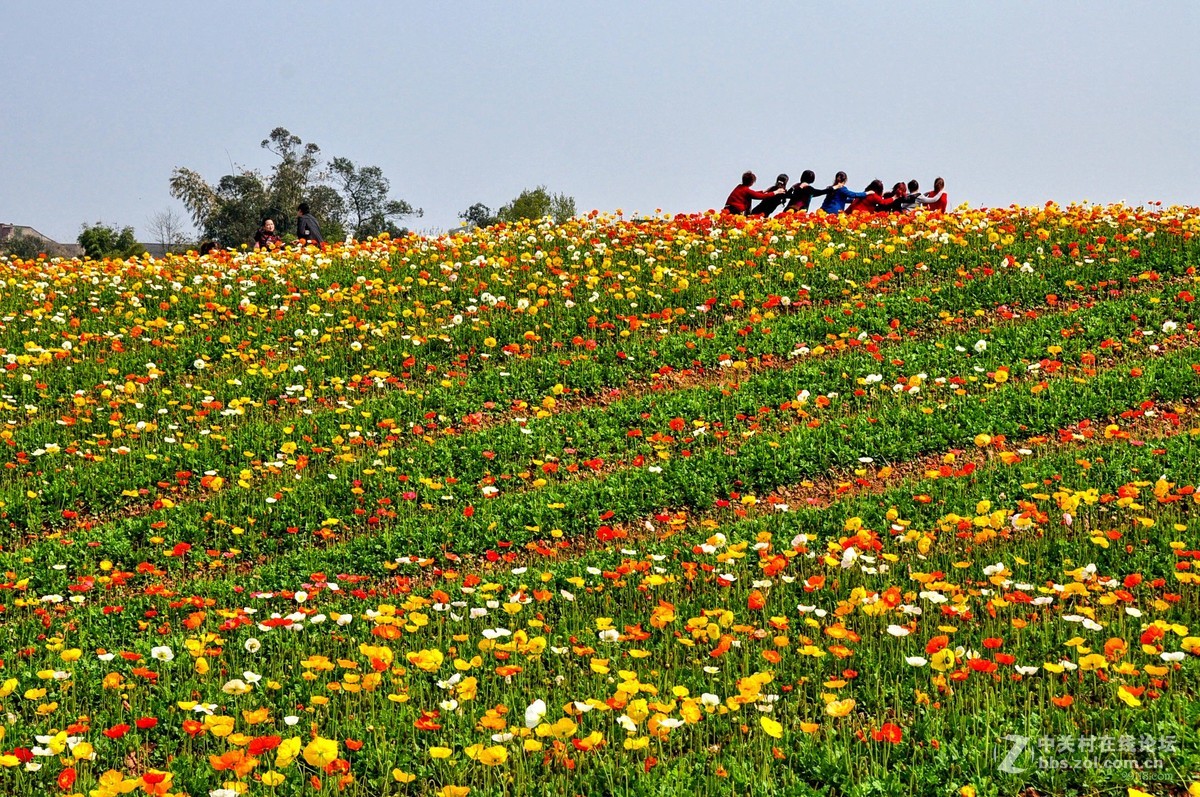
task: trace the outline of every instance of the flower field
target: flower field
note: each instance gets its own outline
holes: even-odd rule
[[[233,795],[1182,794],[1200,778],[1200,314],[1200,209],[1050,206],[933,214],[752,220],[702,216],[633,220],[593,214],[559,226],[532,224],[299,252],[233,252],[126,261],[0,260],[0,522],[0,782],[10,795]],[[1111,739],[1087,756],[1141,760],[1145,766],[1038,766],[1039,755],[1082,762],[1084,739]],[[1014,735],[1028,738],[1028,750],[1006,762]]]

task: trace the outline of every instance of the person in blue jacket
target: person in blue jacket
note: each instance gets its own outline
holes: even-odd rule
[[[844,212],[851,201],[865,197],[867,193],[853,191],[846,186],[847,176],[845,172],[839,171],[835,176],[834,184],[828,187],[826,197],[820,209],[828,214],[838,214]]]

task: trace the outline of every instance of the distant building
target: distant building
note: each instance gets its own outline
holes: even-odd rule
[[[84,254],[83,248],[77,243],[63,243],[55,241],[48,236],[29,226],[6,223],[0,223],[0,248],[14,238],[21,237],[33,239],[41,243],[45,247],[43,251],[48,255],[53,256],[82,258]],[[162,258],[166,253],[166,248],[160,243],[140,243],[153,258]],[[185,250],[189,247],[175,247],[175,251]]]
[[[28,226],[5,223],[0,223],[0,247],[14,238],[22,237],[34,239],[44,245],[46,254],[54,256],[69,257],[83,257],[83,248],[77,243],[60,243]]]

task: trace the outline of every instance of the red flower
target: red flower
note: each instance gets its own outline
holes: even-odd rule
[[[248,746],[248,752],[253,756],[257,756],[274,749],[280,745],[282,740],[280,736],[263,736],[253,739]]]
[[[154,728],[158,723],[158,719],[151,717],[143,717],[136,720],[135,723],[136,727],[140,730],[148,730]]]
[[[894,723],[889,722],[884,724],[880,730],[872,732],[873,739],[878,742],[883,741],[893,744],[897,744],[901,742],[903,735],[902,729]]]
[[[103,731],[103,735],[110,739],[116,740],[121,738],[131,730],[131,726],[127,724],[121,723]]]

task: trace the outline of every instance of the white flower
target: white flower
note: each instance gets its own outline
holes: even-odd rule
[[[1171,333],[1178,329],[1178,325],[1175,321],[1167,320],[1162,325],[1162,331],[1165,333]]]
[[[978,353],[982,353],[986,350],[987,346],[987,341],[980,339],[973,346],[974,350]]]
[[[925,658],[918,656],[910,656],[905,658],[906,663],[914,667],[923,667],[928,662]]]
[[[910,630],[900,625],[892,624],[887,627],[887,631],[891,636],[901,637],[909,635]]]
[[[168,646],[158,646],[151,649],[151,657],[156,660],[162,662],[171,662],[174,658],[174,654],[172,649]]]
[[[203,359],[197,358],[193,363],[194,368],[198,370],[202,370],[208,365]]]
[[[527,728],[534,728],[539,724],[545,716],[547,711],[547,706],[544,700],[538,698],[525,709],[525,724]]]
[[[307,600],[308,596],[307,592],[303,590],[297,591],[294,595],[294,600],[298,603],[303,603]]]
[[[244,649],[249,653],[254,654],[260,651],[262,646],[260,641],[257,638],[251,637],[245,640],[244,645]]]

